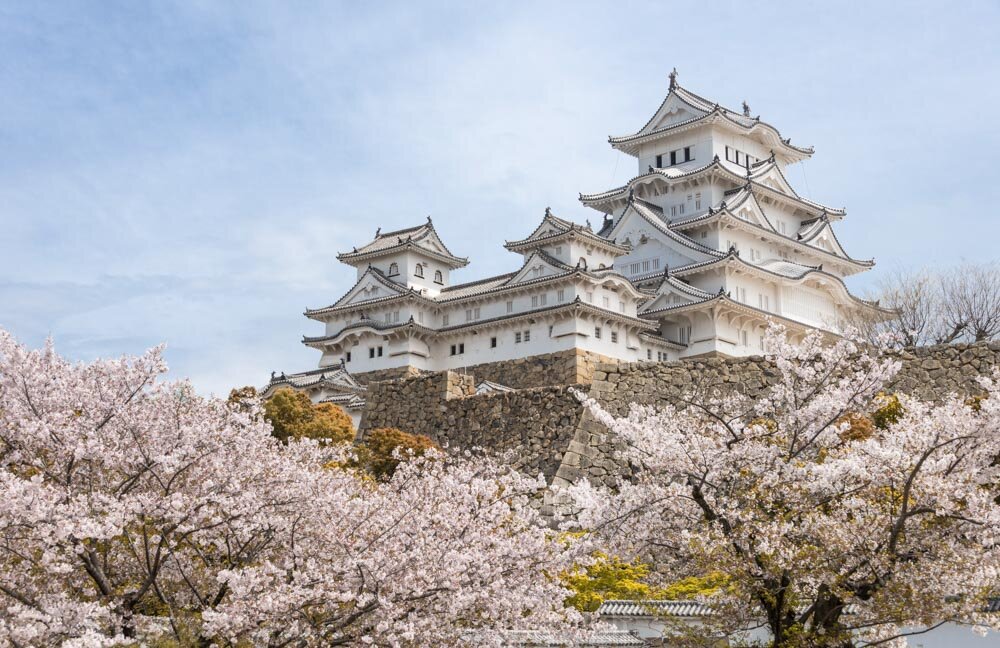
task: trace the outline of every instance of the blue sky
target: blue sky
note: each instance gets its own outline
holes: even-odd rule
[[[303,2],[8,2],[0,8],[0,324],[32,346],[52,335],[60,352],[78,359],[133,353],[165,341],[173,375],[191,377],[202,391],[224,393],[233,385],[264,383],[270,371],[314,368],[319,356],[298,341],[321,330],[301,310],[333,302],[353,283],[353,270],[336,262],[335,254],[368,240],[375,230],[419,223],[430,213],[450,249],[473,260],[455,279],[468,280],[513,269],[517,259],[500,246],[531,231],[547,205],[562,216],[600,221],[600,215],[579,205],[576,194],[611,189],[636,173],[636,160],[609,149],[607,135],[633,132],[649,118],[666,92],[668,70],[677,66],[682,85],[732,107],[743,101],[797,144],[816,146],[815,158],[791,169],[790,180],[811,199],[849,209],[837,232],[850,254],[878,259],[878,269],[850,282],[861,293],[887,269],[995,259],[997,238],[1000,78],[1000,3],[990,2],[683,2],[325,3]]]

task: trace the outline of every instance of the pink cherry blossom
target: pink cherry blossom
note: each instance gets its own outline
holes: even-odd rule
[[[815,334],[793,346],[777,328],[768,334],[768,345],[778,372],[778,383],[762,396],[692,397],[667,409],[634,408],[628,416],[616,419],[593,402],[587,403],[596,416],[627,443],[626,457],[643,469],[636,478],[608,491],[582,483],[570,489],[581,509],[580,522],[614,553],[649,559],[664,582],[717,571],[727,575],[730,584],[710,597],[720,611],[713,621],[720,633],[730,634],[764,622],[782,646],[796,637],[815,644],[860,641],[899,643],[907,628],[951,621],[998,626],[997,615],[980,614],[986,600],[1000,584],[1000,510],[995,501],[1000,473],[1000,400],[994,379],[982,382],[990,397],[973,407],[960,396],[941,394],[942,402],[931,404],[900,396],[904,414],[885,429],[852,430],[847,416],[874,412],[886,403],[880,394],[899,367],[895,359],[846,339],[830,345]]]

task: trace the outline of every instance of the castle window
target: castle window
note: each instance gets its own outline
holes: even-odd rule
[[[592,304],[594,299],[594,293],[589,291],[587,292],[586,293],[586,300],[587,302]]]
[[[454,356],[464,354],[464,343],[455,344],[451,345],[450,350],[450,355]]]
[[[539,296],[539,304],[544,307],[547,303],[547,293],[544,293]]]
[[[564,301],[565,297],[565,291],[561,289],[557,291],[557,301],[561,303],[562,302]]]
[[[553,325],[549,325],[548,330],[548,334],[551,339],[553,332],[554,328]]]
[[[663,158],[662,154],[660,154],[656,156],[656,168],[662,168],[662,158]]]
[[[561,246],[557,246],[555,249],[556,256],[557,255],[561,255],[562,251],[562,247]]]
[[[492,348],[496,348],[497,346],[497,337],[491,337],[490,342],[490,347]]]
[[[611,334],[611,341],[614,345],[618,343],[618,334],[616,331],[612,331]]]
[[[701,193],[697,193],[696,195],[695,193],[695,209],[701,209]]]
[[[398,310],[393,312],[393,319],[394,323],[398,323],[400,318],[400,310],[399,312]]]
[[[670,165],[673,166],[677,164],[677,151],[671,151],[670,154]]]
[[[388,312],[384,314],[384,321],[386,324],[390,323],[391,319],[391,313]]]
[[[369,358],[372,359],[375,357],[375,348],[373,347],[369,347]]]
[[[782,221],[778,223],[778,229],[779,231],[783,236],[786,232],[786,227],[785,223]]]
[[[424,276],[424,272],[422,264],[418,264],[415,266],[414,275],[419,278],[423,278]]]
[[[758,341],[759,339],[759,347],[761,351],[765,351],[765,343],[764,336],[759,336]]]
[[[521,343],[522,341],[522,333],[520,332],[516,332],[515,335],[515,343]]]
[[[378,346],[377,349],[377,355],[378,357],[382,357],[383,355],[383,348],[382,346]]]
[[[525,342],[531,341],[530,340],[530,330],[525,330],[523,334],[523,338]]]
[[[399,274],[398,264],[394,262],[390,264],[389,269],[389,276],[394,276]]]
[[[594,335],[595,339],[601,339],[602,333],[602,331],[600,327],[595,327],[594,331]]]
[[[537,307],[538,305],[538,297],[539,296],[535,295],[531,297],[531,303],[532,307]]]
[[[419,311],[417,315],[417,320],[419,323],[423,323],[424,319],[424,315],[423,311]]]
[[[513,301],[509,299],[506,303],[506,312],[508,313],[512,313],[513,311]]]
[[[707,230],[703,230],[701,233],[701,238],[703,239],[707,239]]]
[[[673,206],[671,206],[671,216],[676,216],[677,214],[677,206],[675,205]]]
[[[683,203],[682,202],[679,206],[679,212],[682,216],[684,214],[685,210],[685,204]]]
[[[609,308],[610,306],[610,302],[609,297],[605,296],[603,297],[602,298],[602,303],[604,308]]]
[[[619,301],[619,310],[621,313],[625,313],[625,311],[626,305],[624,301]]]
[[[446,327],[449,323],[449,313],[448,315],[447,313],[442,315],[442,325]]]
[[[347,353],[346,351],[345,362],[351,362],[352,356],[351,352],[349,350]]]
[[[691,149],[691,147],[686,147],[683,149],[684,153],[684,160],[685,162],[690,161],[693,159]]]
[[[741,341],[743,346],[747,346],[748,344],[748,335],[747,331],[741,331]]]
[[[441,271],[440,270],[436,270],[434,276],[434,282],[438,284],[443,284],[443,275]]]
[[[652,360],[652,351],[651,349],[647,349],[647,360]]]

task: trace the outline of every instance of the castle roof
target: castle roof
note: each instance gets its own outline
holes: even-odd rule
[[[769,259],[755,264],[742,259],[734,249],[722,258],[678,267],[671,270],[672,274],[681,277],[714,269],[728,267],[751,273],[766,278],[770,276],[798,283],[813,279],[820,281],[833,287],[848,301],[857,306],[868,309],[875,309],[881,312],[889,312],[880,307],[877,303],[859,298],[851,293],[841,278],[824,271],[822,265],[811,266],[781,259]]]
[[[387,232],[376,231],[374,239],[351,252],[338,254],[337,259],[347,264],[356,266],[361,263],[405,251],[414,251],[438,260],[455,269],[468,265],[468,259],[456,256],[450,252],[437,233],[429,216],[427,222],[418,226]]]
[[[825,256],[853,272],[858,272],[874,266],[874,260],[864,260],[856,259],[848,255],[837,238],[828,217],[823,216],[805,221],[797,234],[793,236],[781,233],[770,220],[757,198],[754,187],[747,185],[733,192],[729,192],[728,199],[722,202],[718,208],[683,220],[674,221],[670,224],[670,228],[677,231],[684,231],[718,221],[723,221],[732,226],[756,232],[766,232],[769,237],[800,251]],[[753,222],[738,216],[737,211],[749,202],[760,215],[762,223]],[[825,231],[829,231],[833,249],[829,250],[809,243],[819,237]]]
[[[541,222],[529,236],[520,240],[505,242],[504,248],[514,252],[521,252],[569,240],[577,239],[594,246],[599,247],[617,255],[628,254],[629,248],[593,232],[591,225],[582,226],[567,220],[554,216],[550,209],[546,208],[545,214]]]
[[[774,160],[769,159],[750,167],[749,178],[744,168],[721,160],[717,155],[710,163],[691,169],[679,166],[662,169],[651,168],[645,173],[634,177],[620,187],[594,194],[580,194],[579,199],[583,204],[609,214],[626,202],[630,192],[638,194],[647,186],[670,186],[677,183],[714,177],[718,177],[729,181],[737,188],[749,184],[770,198],[790,205],[812,216],[818,216],[825,212],[832,218],[841,217],[847,214],[845,210],[822,205],[800,196],[793,190]]]
[[[800,147],[791,144],[790,138],[783,138],[777,128],[757,117],[750,117],[748,106],[744,105],[743,113],[732,110],[682,87],[676,81],[676,72],[671,74],[670,90],[657,110],[640,130],[630,135],[609,137],[609,143],[615,148],[637,157],[642,144],[708,124],[718,125],[741,134],[759,137],[761,141],[770,147],[787,162],[794,162],[810,157],[814,152],[812,147]]]
[[[331,396],[328,400],[336,404],[352,407],[363,406],[364,400],[361,395],[365,393],[366,388],[358,383],[343,366],[331,366],[314,370],[292,374],[273,374],[268,384],[260,390],[261,396],[267,398],[275,391],[284,387],[300,390],[311,390],[324,388],[345,392],[340,395]]]

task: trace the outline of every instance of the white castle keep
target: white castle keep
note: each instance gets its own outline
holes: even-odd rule
[[[752,116],[746,102],[738,113],[680,87],[673,71],[668,94],[649,121],[634,134],[608,138],[612,147],[637,158],[639,174],[620,187],[579,197],[582,204],[603,213],[603,224],[597,231],[546,211],[539,225],[523,239],[506,243],[504,248],[522,257],[516,271],[465,283],[452,283],[451,273],[469,263],[449,250],[430,222],[391,232],[376,231],[372,240],[337,258],[357,269],[357,282],[336,302],[304,313],[325,326],[323,335],[304,337],[303,343],[322,352],[318,370],[273,378],[264,393],[285,385],[307,390],[315,400],[335,399],[357,405],[359,384],[351,377],[397,369],[439,371],[574,350],[617,361],[665,361],[704,356],[733,357],[760,353],[767,324],[776,320],[796,336],[817,328],[836,335],[850,314],[879,307],[849,294],[842,278],[872,268],[874,261],[851,258],[838,241],[832,225],[845,216],[845,210],[823,206],[799,195],[784,176],[785,167],[810,157],[814,150],[794,145],[772,125]]]

